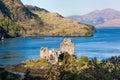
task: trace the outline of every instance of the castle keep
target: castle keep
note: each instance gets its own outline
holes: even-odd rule
[[[43,47],[40,49],[40,59],[46,59],[49,63],[54,64],[56,64],[58,61],[60,54],[63,54],[67,52],[69,55],[74,55],[74,43],[71,43],[73,42],[69,39],[64,39],[62,43],[60,45],[60,51],[54,50],[55,49],[51,50],[47,49],[49,48]]]
[[[71,55],[74,55],[74,43],[71,43],[73,42],[69,39],[64,39],[64,40],[60,45],[60,50],[62,53],[67,52]]]

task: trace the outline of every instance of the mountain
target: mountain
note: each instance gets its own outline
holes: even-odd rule
[[[94,31],[94,27],[89,25],[84,24],[73,21],[69,19],[67,19],[57,13],[51,13],[48,11],[44,9],[32,6],[26,6],[19,0],[0,0],[0,37],[4,36],[5,37],[9,37],[26,36],[38,36],[36,35],[43,36],[89,36],[93,35]],[[76,29],[78,30],[75,30]]]
[[[78,15],[69,16],[68,18],[75,20],[79,22],[81,22],[92,25],[96,26],[100,26],[98,27],[103,26],[120,26],[120,11],[119,11],[112,9],[106,9],[102,10],[96,10],[90,13],[83,15],[80,16]]]
[[[20,0],[0,0],[0,18],[1,22],[0,23],[0,27],[4,27],[2,28],[5,29],[7,32],[7,34],[13,37],[20,36],[26,36],[39,34],[39,32],[40,32],[43,25],[43,23],[38,15],[35,14],[30,11],[24,6]]]
[[[1,19],[0,23],[0,27],[1,27],[7,32],[3,34],[2,32],[1,35],[1,36],[8,37],[8,35],[12,37],[23,36],[35,35],[41,31],[40,29],[43,25],[43,23],[38,15],[35,14],[30,11],[22,4],[20,0],[0,0],[0,21]],[[7,35],[7,36],[5,35],[6,33]]]
[[[47,29],[42,33],[43,35],[47,34],[48,35],[63,36],[91,36],[93,34],[94,30],[95,30],[93,26],[84,24],[79,22],[78,22],[65,18],[61,15],[57,13],[52,13],[44,9],[43,9],[33,6],[26,5],[27,8],[32,12],[39,16],[43,22],[47,25],[48,25],[50,26],[46,28],[49,28]]]

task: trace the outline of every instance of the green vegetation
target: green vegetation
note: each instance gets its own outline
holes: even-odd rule
[[[48,80],[85,80],[85,78],[83,79],[80,78],[83,77],[85,77],[81,75],[83,74],[79,74],[83,71],[82,70],[88,69],[88,65],[89,61],[87,57],[84,56],[80,58],[76,59],[75,56],[70,56],[70,55],[66,53],[64,56],[64,57],[62,61],[62,65],[51,65],[49,70],[48,71],[45,76],[47,79]]]
[[[44,9],[32,6],[27,5],[26,7],[31,11],[40,17],[44,24],[44,27],[40,33],[41,35],[48,36],[92,36],[94,32],[94,30],[95,30],[93,26],[88,25],[81,23],[76,22],[69,19],[65,18],[59,14],[57,13],[51,13]]]
[[[7,37],[7,33],[1,26],[0,28],[0,38],[6,35]]]
[[[25,66],[28,67],[40,67],[41,66],[48,67],[49,65],[45,59],[39,59],[41,60],[32,61],[34,60],[29,60],[25,62]]]
[[[112,57],[105,60],[100,61],[102,62],[99,61],[95,58],[91,60],[88,60],[87,57],[81,57],[80,59],[76,59],[77,61],[77,63],[74,61],[70,63],[69,61],[65,64],[61,66],[52,66],[48,72],[47,76],[47,80],[119,80],[120,78],[119,73],[120,75],[120,56],[117,57],[117,56],[113,57]],[[71,65],[72,63],[72,67]]]
[[[46,35],[55,36],[92,36],[94,32],[94,30],[95,30],[93,26],[88,25],[81,23],[76,22],[69,19],[65,18],[60,15],[56,13],[51,13],[44,10],[41,11],[37,10],[32,11],[39,16],[40,18],[41,16],[41,20],[46,24],[52,27],[49,27],[45,26],[48,27],[44,30],[43,30],[42,34],[44,35],[48,34]]]
[[[2,27],[6,30],[8,35],[13,37],[22,36],[27,36],[40,35],[41,27],[44,26],[40,18],[41,17],[37,17],[39,16],[33,13],[24,6],[20,0],[0,0],[0,21],[1,27]]]
[[[7,35],[11,36],[12,37],[17,37],[22,35],[24,31],[24,28],[20,25],[18,24],[20,23],[16,23],[11,20],[7,17],[3,19],[0,21],[0,28],[1,26],[0,33],[1,34],[0,37],[4,36],[2,37],[7,37]]]
[[[0,27],[1,27],[6,31],[5,35],[6,34],[13,37],[22,36],[39,36],[37,35],[44,36],[92,36],[95,30],[93,26],[88,25],[81,23],[76,22],[69,19],[65,18],[62,16],[56,13],[51,13],[44,9],[36,7],[30,6],[24,6],[20,0],[0,0]],[[0,35],[4,36],[3,35],[3,33],[0,33]],[[4,32],[3,30],[2,32]]]
[[[120,56],[116,56],[103,60],[99,61],[95,58],[91,60],[90,60],[85,56],[83,56],[79,58],[75,58],[74,56],[69,56],[68,54],[64,54],[66,55],[62,58],[64,59],[62,61],[61,59],[62,65],[57,64],[55,65],[51,65],[49,64],[49,69],[47,69],[46,73],[40,76],[31,76],[30,73],[29,68],[26,70],[26,74],[25,74],[23,79],[22,80],[120,80],[120,75],[119,77],[120,71]],[[8,72],[3,69],[0,69],[0,79],[4,80],[2,79],[4,78],[6,80],[21,80],[21,77],[21,76],[17,74],[13,74]],[[34,62],[34,64],[38,64],[39,64],[39,66],[46,66],[44,65],[48,64],[46,61],[47,60],[41,59],[43,60],[29,61],[25,62],[26,64],[24,65],[28,65],[28,67],[32,66],[28,64],[30,64]],[[34,65],[34,67],[32,65],[33,68],[36,67],[36,65]],[[37,66],[38,67],[38,65]]]

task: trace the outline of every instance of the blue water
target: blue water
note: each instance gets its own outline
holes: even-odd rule
[[[0,64],[5,65],[3,66],[17,64],[21,62],[21,61],[25,61],[31,59],[39,59],[40,53],[40,49],[42,46],[47,47],[50,49],[54,48],[58,50],[59,50],[60,43],[62,42],[64,38],[62,37],[29,37],[25,38],[15,38],[7,39],[3,41],[0,41]],[[75,46],[75,55],[76,53],[77,57],[84,56],[89,56],[87,57],[92,58],[96,57],[98,59],[104,59],[112,56],[116,56],[120,55],[120,28],[114,28],[110,27],[112,28],[97,28],[97,32],[95,33],[93,37],[68,37],[74,42]]]

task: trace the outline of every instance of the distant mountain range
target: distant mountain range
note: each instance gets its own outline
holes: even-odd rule
[[[103,10],[96,10],[87,14],[83,15],[74,15],[67,17],[69,18],[76,21],[81,22],[88,24],[93,25],[97,27],[106,26],[120,26],[120,11],[119,11],[112,9],[105,9]]]
[[[93,35],[94,31],[94,27],[90,25],[85,24],[78,22],[65,18],[59,14],[57,13],[52,13],[44,9],[33,6],[28,5],[24,5],[21,1],[22,0],[0,0],[0,38],[4,36],[4,37],[8,37],[27,36],[60,36],[89,36]]]

